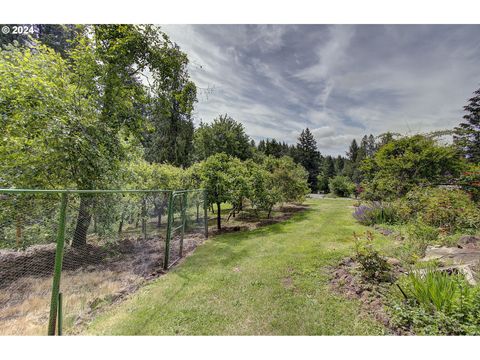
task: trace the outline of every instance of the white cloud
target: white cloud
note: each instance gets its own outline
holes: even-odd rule
[[[199,100],[195,112],[196,120],[210,121],[219,114],[227,113],[244,124],[248,133],[255,139],[274,137],[281,141],[295,142],[298,135],[306,126],[312,129],[322,153],[343,154],[351,140],[370,133],[379,134],[389,130],[399,132],[419,132],[453,127],[460,121],[463,105],[480,83],[479,61],[480,57],[480,26],[370,26],[212,25],[167,25],[161,27],[189,55],[191,76],[199,87]]]

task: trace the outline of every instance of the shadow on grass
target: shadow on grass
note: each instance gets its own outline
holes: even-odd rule
[[[255,252],[255,247],[247,246],[244,244],[249,241],[262,241],[262,237],[266,237],[278,234],[284,234],[288,232],[287,227],[293,223],[297,224],[303,221],[307,220],[313,209],[308,208],[296,213],[287,220],[277,223],[260,227],[256,229],[220,234],[215,236],[204,246],[197,248],[195,251],[203,256],[192,256],[187,263],[177,270],[177,275],[185,275],[180,269],[190,270],[191,268],[195,268],[195,272],[202,271],[208,271],[213,267],[222,268],[235,265],[244,258],[251,255]],[[208,255],[203,253],[208,251]]]

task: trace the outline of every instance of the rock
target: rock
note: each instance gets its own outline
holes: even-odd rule
[[[480,236],[469,235],[465,235],[460,238],[458,243],[458,247],[464,249],[475,249],[480,247]]]
[[[464,265],[468,264],[471,265],[475,265],[480,262],[480,249],[463,249],[451,247],[427,247],[425,257],[420,261],[438,260],[441,264],[446,265]]]
[[[399,266],[401,265],[401,261],[395,258],[389,257],[387,257],[386,260],[389,265],[394,266]]]
[[[445,271],[449,273],[459,273],[463,274],[468,282],[473,285],[477,284],[475,273],[475,270],[480,262],[480,248],[464,248],[442,247],[428,247],[426,251],[426,256],[421,261],[437,260],[442,266],[437,270],[441,271]],[[466,244],[472,244],[471,239],[469,240],[465,239]]]

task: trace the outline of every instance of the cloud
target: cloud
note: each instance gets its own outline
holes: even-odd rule
[[[227,113],[244,124],[248,134],[256,140],[273,137],[293,144],[304,127],[312,129],[321,152],[327,154],[344,154],[351,140],[370,133],[379,134],[389,130],[404,133],[411,133],[455,127],[461,119],[463,105],[480,83],[479,61],[480,57],[480,25],[358,25],[162,25],[162,29],[189,55],[191,76],[199,87],[199,100],[195,112],[195,121],[211,121],[220,114]]]

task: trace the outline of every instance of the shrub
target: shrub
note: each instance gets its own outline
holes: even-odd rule
[[[397,220],[397,216],[395,208],[388,203],[374,202],[367,204],[362,204],[356,208],[353,215],[356,220],[365,225],[370,225],[384,223],[390,224],[394,224]]]
[[[417,187],[406,195],[400,206],[404,208],[404,218],[417,219],[428,225],[440,228],[447,233],[452,233],[459,230],[480,228],[480,210],[470,197],[466,192],[458,189]]]
[[[364,238],[357,236],[354,232],[355,248],[355,260],[359,262],[362,268],[363,277],[368,280],[373,281],[389,281],[392,279],[390,266],[384,257],[383,258],[373,246],[373,235],[371,232],[367,232]]]
[[[427,335],[480,335],[480,290],[478,286],[472,287],[465,280],[462,275],[455,274],[451,275],[428,266],[423,272],[413,272],[399,281],[398,285],[402,292],[395,292],[389,303],[389,307],[393,324],[405,330]]]
[[[423,257],[428,246],[437,242],[439,238],[440,232],[438,228],[435,228],[425,224],[423,222],[417,221],[407,225],[405,233],[406,236],[402,245],[398,250],[398,255],[404,262],[413,263]]]
[[[355,185],[348,177],[344,176],[336,176],[329,180],[329,188],[332,193],[338,196],[343,197],[349,197],[354,191],[356,187]]]
[[[430,136],[417,134],[392,140],[380,147],[373,157],[366,160],[362,163],[361,169],[365,179],[364,184],[366,198],[370,200],[384,200],[393,199],[404,195],[419,184],[427,184],[444,183],[459,176],[465,167],[466,163],[458,154],[457,149],[451,145],[443,145]]]

